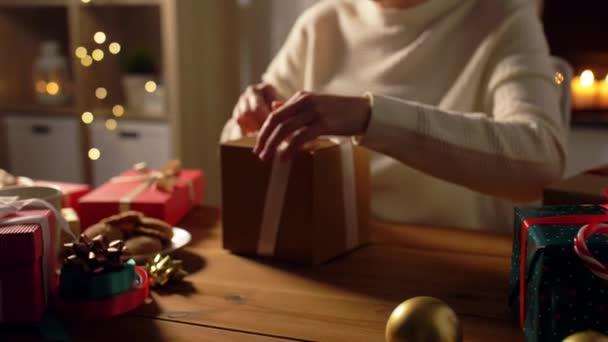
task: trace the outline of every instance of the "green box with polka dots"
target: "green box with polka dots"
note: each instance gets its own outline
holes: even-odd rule
[[[580,228],[590,221],[606,221],[607,210],[605,206],[597,205],[578,205],[571,206],[519,207],[514,210],[514,228],[512,256],[512,269],[509,287],[509,304],[515,316],[522,324],[526,341],[559,341],[576,332],[590,329],[608,334],[608,282],[594,275],[574,250],[574,239]],[[608,238],[601,234],[594,234],[587,241],[587,246],[593,257],[605,265],[608,261]]]

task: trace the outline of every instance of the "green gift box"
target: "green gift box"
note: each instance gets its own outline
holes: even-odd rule
[[[608,334],[608,282],[597,277],[574,251],[574,239],[581,227],[589,223],[608,222],[608,205],[578,205],[569,206],[521,207],[515,209],[514,232],[512,255],[512,269],[509,287],[509,305],[519,320],[527,341],[561,341],[573,333],[585,330],[594,330]],[[608,238],[600,234],[589,236],[586,244],[593,257],[605,265],[608,261]]]
[[[62,298],[73,300],[90,300],[106,298],[126,291],[132,288],[136,278],[135,263],[134,259],[129,259],[121,270],[105,271],[98,274],[86,273],[76,269],[65,268],[61,271],[59,289]]]

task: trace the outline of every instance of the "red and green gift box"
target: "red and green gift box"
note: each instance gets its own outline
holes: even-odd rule
[[[600,227],[601,222],[608,222],[608,205],[572,205],[568,206],[520,207],[515,209],[515,219],[511,276],[510,283],[509,303],[523,330],[527,341],[561,341],[568,336],[579,331],[590,330],[608,333],[608,281],[603,279],[608,261],[608,226]],[[587,232],[590,227],[599,227],[596,233],[588,236]],[[581,252],[580,242],[584,240],[586,253]]]
[[[171,161],[160,170],[150,170],[143,168],[136,168],[127,171],[115,177],[83,197],[79,201],[81,223],[84,228],[96,223],[102,219],[118,213],[130,210],[140,211],[147,216],[163,220],[170,224],[175,225],[196,205],[200,204],[203,198],[203,174],[201,170],[189,169],[181,170],[178,161]]]
[[[57,281],[55,270],[55,217],[52,210],[21,210],[7,213],[0,202],[0,257],[0,323],[33,322],[41,320],[46,310],[50,294]]]

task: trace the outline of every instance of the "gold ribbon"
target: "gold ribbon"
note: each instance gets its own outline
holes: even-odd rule
[[[178,160],[171,160],[164,165],[160,170],[152,170],[148,169],[146,164],[142,162],[134,165],[133,169],[140,174],[132,176],[121,176],[115,177],[110,180],[111,183],[121,183],[144,182],[120,198],[119,205],[120,212],[128,211],[133,200],[151,186],[155,186],[157,190],[169,193],[173,190],[178,175],[181,170],[181,162]],[[191,181],[187,182],[192,202],[194,199],[194,188]]]

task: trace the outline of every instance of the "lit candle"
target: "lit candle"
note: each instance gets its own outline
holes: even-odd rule
[[[608,109],[608,74],[607,74],[604,80],[600,83],[599,87],[598,96],[598,106],[602,109]]]
[[[575,77],[572,82],[571,88],[572,94],[572,104],[575,109],[588,109],[594,107],[596,98],[597,89],[593,72],[589,70],[586,70],[581,73],[580,77]]]

